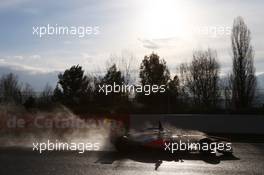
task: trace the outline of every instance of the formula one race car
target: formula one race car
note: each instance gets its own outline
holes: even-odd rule
[[[204,154],[212,155],[216,155],[216,153],[219,153],[227,155],[232,155],[233,151],[232,152],[231,142],[228,142],[229,139],[212,136],[205,134],[184,134],[174,133],[170,130],[163,128],[161,122],[159,122],[159,128],[149,128],[141,131],[133,132],[128,132],[127,134],[119,136],[114,139],[114,144],[117,150],[121,152],[144,151],[142,152],[149,151],[159,151],[171,153],[187,152],[189,153],[196,152]]]

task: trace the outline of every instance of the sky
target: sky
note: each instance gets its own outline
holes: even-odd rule
[[[205,50],[209,48],[216,50],[221,67],[221,74],[228,74],[232,65],[232,57],[230,37],[230,31],[232,27],[234,19],[238,16],[242,16],[251,31],[252,37],[252,42],[255,52],[255,61],[256,71],[258,74],[264,72],[264,21],[262,18],[264,15],[264,1],[260,0],[205,0],[201,1],[193,0],[106,0],[88,0],[84,1],[70,0],[59,1],[49,0],[0,0],[0,19],[1,23],[0,32],[0,65],[11,69],[22,70],[37,75],[49,74],[53,72],[63,71],[73,65],[77,64],[82,65],[87,72],[95,72],[104,68],[109,57],[124,55],[132,55],[135,60],[135,69],[138,68],[140,61],[146,56],[153,52],[157,53],[160,57],[165,59],[172,73],[180,63],[191,61],[193,51],[200,50]],[[95,35],[88,35],[82,38],[71,35],[52,35],[40,37],[33,34],[33,27],[48,26],[46,25],[75,27],[82,26],[97,26],[99,29],[99,33]]]

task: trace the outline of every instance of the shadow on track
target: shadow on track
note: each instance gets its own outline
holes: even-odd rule
[[[129,153],[109,152],[105,152],[95,163],[107,164],[111,164],[115,162],[116,161],[118,161],[122,163],[122,160],[126,160],[129,159],[138,162],[147,163],[151,163],[155,165],[155,170],[159,170],[157,169],[162,165],[163,161],[165,161],[184,162],[184,160],[202,160],[207,163],[210,164],[218,164],[222,161],[233,160],[239,160],[239,158],[238,158],[233,155],[207,155],[196,153],[186,153],[186,152],[174,154],[168,154],[153,152],[133,152]]]

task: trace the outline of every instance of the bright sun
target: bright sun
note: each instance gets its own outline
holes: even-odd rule
[[[183,2],[178,0],[152,0],[146,2],[145,7],[143,18],[145,29],[144,34],[147,38],[150,38],[154,39],[158,38],[179,37],[183,38],[187,37],[190,30],[190,14],[189,16],[190,11],[186,9],[186,5],[183,5]]]

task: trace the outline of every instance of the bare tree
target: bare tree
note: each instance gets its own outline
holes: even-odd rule
[[[22,103],[26,109],[29,109],[35,107],[36,103],[36,95],[31,85],[27,83],[26,83],[23,88],[22,91]]]
[[[135,82],[136,81],[136,77],[138,72],[135,71],[137,66],[136,64],[136,60],[134,54],[128,51],[122,51],[120,55],[112,54],[107,62],[107,68],[111,67],[114,64],[116,64],[117,68],[121,71],[122,75],[124,78],[124,83],[127,84],[131,84]]]
[[[231,75],[232,91],[232,101],[237,109],[250,107],[254,98],[256,86],[256,80],[254,64],[254,53],[253,48],[251,44],[251,35],[250,31],[244,21],[242,17],[237,17],[234,21],[231,39],[232,43],[233,63],[233,71]]]
[[[43,90],[40,95],[39,99],[41,104],[43,105],[47,105],[52,103],[53,91],[54,91],[52,87],[48,84],[46,84]]]
[[[35,97],[36,93],[35,95],[34,90],[30,84],[26,83],[25,84],[22,89],[22,103],[24,103],[27,99],[31,97]]]
[[[6,102],[7,103],[12,102],[17,103],[21,103],[21,86],[18,81],[18,77],[15,75],[11,73],[10,73],[6,75],[3,75],[0,81],[0,97],[2,102]]]
[[[125,83],[128,84],[134,83],[136,80],[136,76],[137,72],[135,72],[135,57],[132,53],[128,53],[124,54],[123,52],[119,66],[120,69],[124,77]]]
[[[180,66],[180,70],[182,86],[185,86],[185,93],[188,93],[194,101],[195,105],[200,105],[208,107],[212,107],[216,106],[219,96],[219,90],[218,86],[219,76],[219,65],[216,59],[216,52],[209,49],[206,51],[197,51],[193,53],[193,61],[189,64],[183,64]]]

